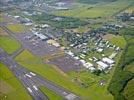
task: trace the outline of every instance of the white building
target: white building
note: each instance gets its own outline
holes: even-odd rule
[[[89,67],[89,69],[92,73],[95,69],[94,67]]]
[[[65,53],[67,53],[67,54],[73,57],[74,55],[74,53],[70,51],[69,51]]]
[[[87,68],[93,67],[93,64],[92,64],[88,62],[83,65]]]
[[[104,49],[100,48],[99,49],[98,47],[97,52],[101,53]]]
[[[95,63],[99,64],[98,65],[98,69],[103,70],[107,69],[107,68],[110,66],[105,63],[101,61],[99,61]]]
[[[48,38],[49,37],[44,36],[46,35],[40,34],[38,32],[34,32],[32,33],[41,39],[44,40]]]
[[[110,64],[110,65],[115,63],[116,62],[111,59],[106,57],[101,59],[103,60],[102,61],[106,63]]]

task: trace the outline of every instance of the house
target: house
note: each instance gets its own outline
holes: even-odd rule
[[[26,26],[30,26],[34,24],[30,22],[29,23],[25,23]]]
[[[100,48],[97,48],[97,52],[101,53],[104,49]]]
[[[79,57],[75,56],[77,57],[74,57],[74,59],[79,60]]]
[[[44,28],[48,28],[50,26],[47,24],[45,24],[40,27]]]
[[[86,55],[82,54],[81,53],[80,58],[84,59]]]
[[[98,59],[95,57],[93,57],[93,61],[97,61]]]
[[[121,49],[118,47],[114,50],[119,51]]]
[[[91,58],[87,58],[91,61],[94,59]]]
[[[14,16],[14,18],[18,19],[19,18],[21,17],[19,16]]]
[[[84,60],[80,60],[80,62],[84,65],[86,62]]]

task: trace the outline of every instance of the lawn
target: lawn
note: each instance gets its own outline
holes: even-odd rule
[[[67,10],[63,10],[55,11],[53,14],[60,16],[67,16],[71,17],[84,18],[90,18],[105,17],[111,16],[113,15],[125,8],[128,7],[128,6],[131,2],[131,0],[130,1],[124,0],[117,0],[116,2],[106,3],[108,2],[102,3],[100,3],[96,5],[92,5],[86,4],[85,5],[80,7],[80,6],[72,8],[74,9]]]
[[[102,100],[104,99],[113,100],[112,95],[111,95],[107,92],[102,90],[106,89],[104,88],[106,87],[102,87],[97,84],[99,83],[94,84],[92,87],[88,88],[81,87],[81,86],[74,82],[72,82],[72,80],[68,77],[63,76],[62,74],[58,72],[50,65],[44,64],[42,60],[39,58],[33,55],[29,52],[27,51],[22,52],[18,57],[17,55],[16,61],[17,61],[22,65],[26,67],[28,69],[39,74],[45,78],[52,81],[53,82],[73,92],[79,95],[84,98],[89,99],[93,99],[98,100],[102,99]]]
[[[1,100],[18,100],[19,97],[19,100],[32,100],[32,99],[28,94],[27,92],[22,85],[18,80],[6,66],[0,63],[0,87],[1,85],[0,92],[0,96]],[[6,99],[5,97],[6,95]]]
[[[108,40],[109,42],[115,45],[121,47],[119,48],[124,48],[126,44],[126,42],[123,36],[117,36],[112,34],[108,34],[104,36],[104,39]]]
[[[7,28],[13,32],[16,33],[20,33],[25,31],[26,29],[27,28],[23,25],[19,24],[10,24],[6,26],[8,27]]]
[[[51,100],[64,100],[63,97],[60,96],[51,90],[50,90],[47,88],[42,86],[41,88],[40,86],[40,90],[47,95],[47,97]]]
[[[21,47],[21,45],[14,39],[10,37],[6,36],[0,36],[0,47],[2,47],[7,53],[11,54]]]
[[[125,88],[123,93],[126,99],[129,100],[134,100],[134,79],[133,79],[128,82],[126,87]]]

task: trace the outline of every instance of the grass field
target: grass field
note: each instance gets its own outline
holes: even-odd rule
[[[134,79],[130,80],[127,84],[127,85],[124,90],[124,95],[127,100],[134,100]]]
[[[19,24],[9,24],[11,25],[7,25],[7,28],[13,32],[16,33],[20,33],[25,31],[26,29],[27,28],[23,25]]]
[[[67,10],[61,10],[53,12],[53,14],[60,16],[67,16],[71,17],[84,18],[90,18],[105,17],[111,16],[113,15],[125,8],[128,7],[129,3],[130,5],[132,0],[128,1],[129,0],[117,0],[116,2],[106,3],[108,2],[104,3],[100,3],[96,5],[97,4],[93,5],[88,4],[86,5],[85,3],[84,7],[82,4],[82,6],[74,7],[73,9]]]
[[[118,36],[110,34],[108,34],[104,36],[104,39],[106,39],[111,43],[115,45],[121,47],[119,48],[124,48],[126,44],[126,42],[123,36]]]
[[[43,87],[40,87],[40,90],[46,94],[50,100],[64,100],[63,97],[60,96],[54,92],[45,87],[41,86]]]
[[[92,86],[88,88],[81,87],[81,86],[76,83],[72,82],[73,81],[69,78],[64,76],[51,67],[51,65],[44,64],[41,59],[33,55],[29,52],[27,51],[25,51],[21,53],[16,59],[19,63],[27,68],[32,71],[37,73],[41,75],[47,79],[50,80],[55,83],[75,93],[79,95],[84,98],[89,99],[93,99],[98,100],[102,99],[102,100],[104,99],[113,100],[112,95],[110,94],[106,91],[106,87],[102,87],[97,83]],[[90,79],[90,74],[89,77]]]
[[[32,99],[28,94],[27,92],[22,85],[21,83],[20,85],[20,83],[12,73],[13,72],[10,72],[8,68],[4,65],[0,63],[0,100],[19,100],[17,99],[22,100],[32,100]]]
[[[14,39],[10,37],[6,36],[0,36],[0,47],[2,47],[7,53],[11,54],[21,47],[21,45]]]

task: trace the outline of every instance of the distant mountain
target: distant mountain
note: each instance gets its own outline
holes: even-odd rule
[[[118,0],[75,0],[81,3],[92,3],[93,5],[93,3],[106,2],[113,2]]]

